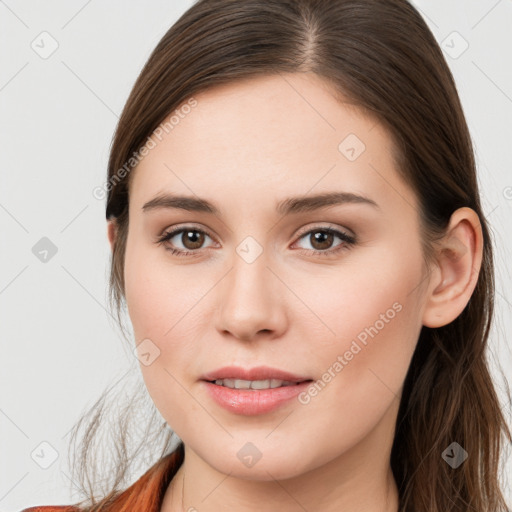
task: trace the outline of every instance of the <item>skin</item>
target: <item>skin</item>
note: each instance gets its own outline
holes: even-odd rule
[[[398,511],[398,496],[389,461],[402,386],[422,326],[437,327],[449,323],[462,312],[475,287],[482,256],[482,236],[478,215],[467,207],[454,212],[445,237],[437,249],[435,265],[426,269],[421,252],[417,198],[396,172],[391,156],[392,140],[382,126],[348,104],[336,100],[326,84],[310,73],[260,77],[219,87],[194,96],[199,104],[149,152],[133,172],[130,190],[129,227],[125,263],[126,300],[137,344],[148,337],[161,353],[150,365],[140,364],[145,384],[160,413],[185,444],[185,461],[166,491],[162,512],[198,509],[202,512],[225,510],[387,512]],[[205,373],[230,364],[249,368],[265,364],[318,380],[346,352],[355,338],[397,303],[402,307],[306,405],[294,399],[271,413],[248,417],[226,411],[210,399],[199,379]],[[283,216],[274,211],[278,200],[332,191],[350,191],[373,199],[380,208],[362,204],[341,204],[319,210]],[[220,215],[172,209],[142,211],[143,204],[164,192],[196,196],[216,204]],[[336,236],[320,245],[312,235],[329,226],[357,237],[357,243],[329,256],[312,253],[333,250],[345,242]],[[196,247],[182,232],[161,246],[155,242],[165,231],[191,225],[208,233]],[[352,132],[367,146],[357,159],[351,162],[337,149],[341,141]],[[264,252],[250,265],[235,250],[248,235],[255,239]],[[241,463],[236,453],[249,441],[263,454],[252,468]],[[198,253],[180,258],[165,250],[169,246]],[[115,245],[116,227],[112,221],[107,225],[110,244]]]

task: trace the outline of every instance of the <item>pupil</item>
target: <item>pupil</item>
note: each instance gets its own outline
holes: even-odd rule
[[[314,243],[312,244],[315,248],[315,244],[320,243],[320,249],[324,249],[329,247],[333,235],[331,233],[325,232],[315,232],[317,233],[313,234],[314,239]]]
[[[189,249],[196,249],[202,246],[204,235],[203,234],[198,232],[199,231],[188,231],[183,233],[183,235],[185,238],[183,241],[184,245]],[[189,246],[190,242],[192,245],[192,247]]]

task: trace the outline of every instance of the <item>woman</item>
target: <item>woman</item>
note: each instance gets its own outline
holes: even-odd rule
[[[507,511],[497,476],[502,436],[512,442],[486,363],[485,353],[493,309],[493,264],[491,240],[480,202],[472,144],[454,82],[439,46],[418,12],[404,0],[199,0],[164,35],[139,76],[120,118],[109,159],[106,214],[112,254],[110,290],[119,315],[125,301],[132,326],[145,388],[168,426],[159,439],[166,444],[172,431],[181,441],[126,490],[118,489],[129,459],[122,436],[116,448],[122,455],[109,492],[57,510],[106,511],[333,510],[376,512]],[[85,438],[83,452],[86,461],[90,438]],[[90,425],[96,428],[102,404]]]

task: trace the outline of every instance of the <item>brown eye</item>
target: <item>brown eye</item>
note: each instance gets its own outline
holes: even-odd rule
[[[321,227],[307,231],[301,235],[298,240],[306,239],[312,247],[311,249],[301,249],[307,253],[322,256],[327,256],[332,255],[340,251],[348,249],[356,243],[355,237],[336,229],[325,227],[326,228]],[[336,245],[333,245],[336,238],[342,241]]]
[[[160,244],[162,243],[169,246],[168,249],[175,255],[199,253],[205,242],[205,238],[212,238],[206,233],[199,229],[185,227],[165,233],[156,242]]]
[[[310,238],[312,247],[317,250],[325,250],[330,248],[332,244],[334,239],[334,235],[332,233],[324,231],[317,231],[310,233]]]
[[[205,237],[203,233],[199,231],[195,230],[183,230],[181,237],[181,241],[186,249],[192,250],[201,248],[204,242]]]

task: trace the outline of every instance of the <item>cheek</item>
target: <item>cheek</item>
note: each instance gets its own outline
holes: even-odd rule
[[[361,258],[342,269],[338,279],[334,278],[326,286],[327,293],[316,295],[312,307],[319,313],[324,325],[329,327],[329,331],[324,327],[323,334],[316,343],[312,343],[309,355],[312,361],[317,361],[316,369],[321,381],[311,391],[312,396],[303,398],[305,403],[309,400],[326,403],[335,403],[350,410],[360,410],[360,403],[366,403],[365,412],[379,416],[399,394],[421,329],[421,303],[418,287],[422,277],[422,261],[420,252],[399,258],[397,250],[381,250],[366,262]]]
[[[391,252],[386,259],[382,251],[378,265],[368,266],[361,264],[361,268],[354,268],[340,276],[339,281],[332,280],[327,288],[329,293],[316,297],[313,308],[320,313],[322,320],[334,331],[335,335],[326,330],[322,323],[323,332],[303,356],[313,364],[317,379],[300,398],[303,435],[330,438],[340,452],[356,444],[366,436],[393,407],[398,407],[403,383],[421,328],[421,311],[419,295],[413,291],[421,280],[421,257],[398,261]],[[331,455],[332,443],[324,444],[318,457],[328,460]],[[329,419],[319,427],[318,419],[323,417]]]
[[[127,308],[137,341],[144,338],[152,338],[159,340],[173,341],[174,328],[200,298],[198,286],[194,286],[193,275],[189,276],[190,272],[182,270],[187,267],[173,266],[166,260],[163,247],[157,250],[153,248],[147,249],[137,244],[131,245],[128,240],[125,262],[124,274]]]
[[[207,284],[198,285],[192,267],[172,266],[155,251],[146,251],[142,248],[127,244],[125,263],[125,287],[127,307],[134,334],[134,345],[141,347],[137,351],[140,363],[141,371],[149,393],[160,411],[165,410],[171,396],[174,407],[165,418],[169,419],[186,408],[190,412],[190,397],[183,389],[182,385],[189,386],[183,379],[196,376],[187,373],[186,369],[191,369],[197,354],[197,346],[193,341],[199,339],[198,330],[203,329],[205,320],[200,305],[200,301],[207,291]],[[142,354],[149,354],[146,359]]]
[[[358,336],[362,343],[372,335],[376,335],[374,327],[381,333],[400,330],[406,327],[405,317],[412,320],[413,311],[419,308],[418,295],[414,292],[421,281],[422,275],[421,255],[410,252],[405,258],[395,246],[380,247],[366,253],[358,253],[341,264],[338,269],[321,272],[307,278],[293,277],[294,289],[298,296],[304,298],[311,313],[303,316],[317,331],[315,342],[317,346],[333,345],[337,348],[349,347],[352,340]]]

